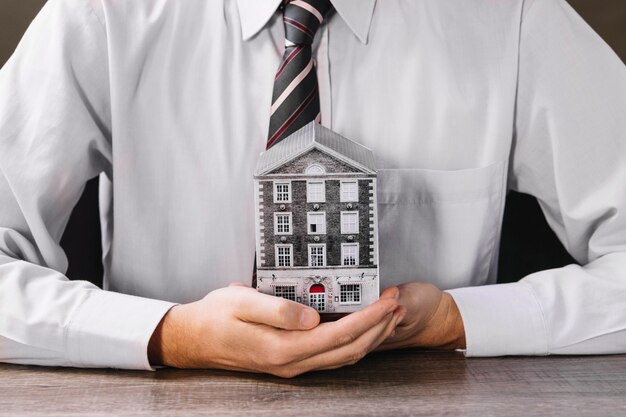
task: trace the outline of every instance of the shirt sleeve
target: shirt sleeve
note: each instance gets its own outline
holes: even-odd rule
[[[449,291],[459,306],[466,330],[468,356],[569,354],[606,354],[626,352],[626,67],[613,52],[573,10],[564,0],[538,0],[527,3],[521,27],[516,125],[510,164],[510,188],[536,196],[549,224],[570,253],[580,264],[534,273],[516,283],[454,290]]]
[[[58,244],[69,217],[87,181],[102,172],[111,175],[111,128],[107,50],[105,26],[92,1],[49,0],[31,25],[13,56],[0,72],[0,361],[23,364],[141,369],[151,369],[147,356],[147,345],[154,329],[172,304],[105,291],[85,281],[70,281],[64,276],[68,260]]]

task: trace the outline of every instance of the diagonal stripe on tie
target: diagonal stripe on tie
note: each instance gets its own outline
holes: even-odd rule
[[[271,147],[278,138],[283,135],[286,130],[291,126],[298,116],[299,116],[308,108],[310,104],[318,93],[318,88],[317,86],[310,92],[302,103],[298,106],[278,129],[271,138],[268,139],[268,143],[267,148]],[[305,124],[315,119],[318,113],[314,113],[314,116],[308,120]]]
[[[275,77],[275,80],[279,78],[286,66],[301,52],[303,48],[301,46],[297,46],[289,53],[284,61],[281,65]]]
[[[314,61],[310,60],[306,67],[295,77],[287,87],[275,101],[271,108],[271,114],[274,114],[277,108],[284,102],[288,95],[292,93],[311,71],[313,68],[313,62]]]
[[[323,19],[323,17],[321,13],[313,6],[305,1],[297,0],[291,2],[291,5],[300,7],[306,10],[312,14],[318,19],[319,23],[322,23]]]
[[[308,96],[309,94],[317,85],[316,79],[312,72],[298,85],[298,86],[295,92],[288,96],[284,102],[278,108],[271,119],[270,131],[276,132],[293,113]],[[311,108],[305,110],[305,117],[309,117],[304,124],[305,124],[314,119],[316,109],[319,113],[319,99],[317,95],[315,95],[311,104]],[[287,131],[282,134],[288,135]]]
[[[297,21],[285,17],[284,22],[285,20],[285,23],[301,31],[311,38],[311,40],[314,36],[314,33],[305,26]]]
[[[300,73],[305,70],[312,60],[310,53],[309,48],[301,48],[301,51],[297,54],[293,56],[293,59],[286,63],[280,74],[274,81],[274,86],[272,100],[272,105],[295,79]],[[311,71],[308,73],[316,73],[316,71]],[[289,52],[284,53],[288,54]]]

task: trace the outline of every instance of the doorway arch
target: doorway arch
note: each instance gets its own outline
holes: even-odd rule
[[[325,311],[326,297],[326,291],[325,287],[321,284],[315,284],[310,287],[309,292],[309,306],[315,309],[319,312]]]

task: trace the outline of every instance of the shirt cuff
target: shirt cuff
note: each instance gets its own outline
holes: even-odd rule
[[[75,313],[67,329],[66,337],[68,360],[79,367],[114,368],[146,370],[155,370],[149,363],[147,350],[149,341],[155,329],[169,309],[176,304],[167,302],[100,290],[89,291],[88,296]]]
[[[542,310],[530,285],[523,282],[456,289],[447,291],[454,299],[459,309],[464,325],[466,337],[466,356],[474,357],[514,355],[548,355],[548,349],[547,328]]]

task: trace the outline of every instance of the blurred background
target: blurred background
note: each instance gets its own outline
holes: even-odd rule
[[[546,223],[535,199],[530,196],[511,192],[507,198],[500,258],[499,282],[510,282],[518,280],[528,274],[539,270],[557,267],[574,262],[564,249]],[[101,285],[102,274],[99,219],[98,215],[98,187],[97,178],[88,183],[80,202],[75,208],[61,243],[69,257],[69,269],[67,275],[73,279],[85,279]],[[569,0],[569,2],[618,54],[626,63],[626,0]],[[11,54],[28,25],[46,0],[0,0],[0,68]]]

